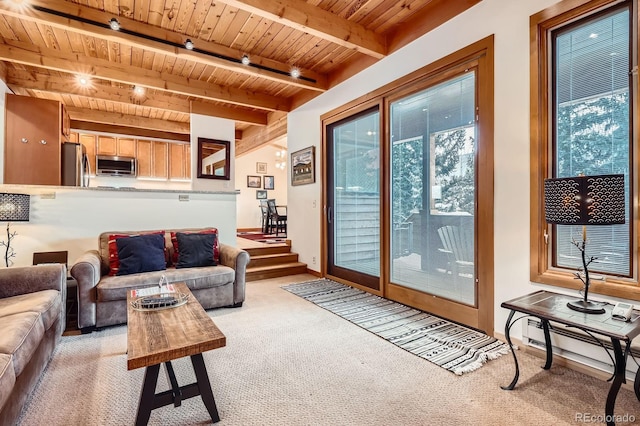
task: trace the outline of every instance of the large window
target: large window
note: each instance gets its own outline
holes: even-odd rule
[[[543,111],[532,124],[532,163],[535,179],[532,183],[532,200],[538,207],[532,215],[532,252],[536,254],[531,280],[570,287],[574,286],[571,273],[581,266],[580,252],[572,241],[581,239],[582,226],[547,226],[542,218],[543,199],[540,189],[546,177],[567,177],[580,175],[625,174],[627,217],[625,225],[587,227],[587,255],[597,259],[590,266],[590,270],[603,274],[606,280],[591,287],[595,292],[619,296],[632,297],[637,290],[636,260],[634,256],[633,219],[630,203],[635,175],[632,140],[634,124],[632,113],[635,87],[633,77],[636,45],[632,19],[635,1],[618,2],[595,0],[574,9],[562,10],[570,7],[567,2],[560,2],[558,15],[551,18],[543,13],[533,16],[531,30],[539,41],[532,55],[537,72],[532,75],[533,94],[531,111]]]

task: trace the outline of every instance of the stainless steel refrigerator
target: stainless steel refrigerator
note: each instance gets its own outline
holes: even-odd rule
[[[74,186],[89,187],[90,169],[85,147],[79,143],[66,142],[62,144],[62,186]]]

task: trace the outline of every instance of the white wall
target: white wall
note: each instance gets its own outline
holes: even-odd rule
[[[495,34],[495,158],[495,302],[495,330],[501,333],[508,313],[499,306],[501,302],[541,288],[529,282],[529,29],[529,16],[557,2],[556,0],[484,0],[459,16],[289,114],[288,121],[288,147],[291,152],[314,144],[319,157],[321,136],[320,115],[340,106],[437,60],[487,36]],[[321,199],[321,188],[317,178],[317,184],[289,188],[289,211],[289,233],[294,251],[299,253],[301,261],[308,263],[311,269],[319,270],[319,265],[312,265],[312,258],[320,259],[321,206],[313,204]],[[515,328],[513,337],[518,337],[519,329]],[[518,206],[518,214],[513,214],[514,206]]]
[[[70,266],[84,251],[98,248],[98,236],[101,232],[118,231],[151,230],[211,226],[219,228],[220,242],[236,246],[235,210],[236,194],[232,192],[211,193],[143,191],[121,191],[21,185],[0,185],[0,192],[11,192],[31,194],[30,222],[16,222],[11,224],[11,230],[19,232],[12,244],[17,254],[14,266],[31,265],[33,252],[68,250]],[[5,223],[1,223],[0,240],[6,241]],[[0,246],[0,268],[4,266],[4,248]],[[190,196],[188,201],[179,201],[180,194]]]
[[[191,145],[191,163],[192,189],[197,190],[220,191],[235,189],[235,168],[234,164],[235,160],[235,122],[232,120],[196,114],[191,114],[190,119]],[[230,180],[207,179],[197,178],[197,157],[198,137],[230,141],[230,156],[231,160],[230,169]]]
[[[238,212],[237,223],[237,228],[260,228],[261,224],[261,215],[259,206],[259,202],[256,198],[256,188],[247,188],[247,176],[262,176],[262,190],[264,187],[264,175],[274,176],[274,190],[267,190],[267,196],[276,200],[276,205],[287,205],[287,200],[288,196],[287,191],[288,182],[287,177],[287,170],[290,166],[289,161],[290,157],[287,152],[287,167],[283,170],[275,167],[276,158],[275,153],[281,149],[268,145],[235,159],[235,179],[237,187],[240,191],[237,201]],[[256,162],[267,163],[267,174],[261,174],[256,172]]]

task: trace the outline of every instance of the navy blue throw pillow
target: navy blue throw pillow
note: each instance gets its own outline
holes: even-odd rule
[[[216,234],[190,233],[184,233],[178,232],[176,235],[179,248],[178,261],[176,268],[200,267],[209,266],[217,266],[213,256],[216,239]]]
[[[119,269],[116,275],[123,275],[162,270],[166,269],[166,263],[164,247],[164,236],[160,234],[146,234],[142,235],[116,239],[116,243],[120,265]]]

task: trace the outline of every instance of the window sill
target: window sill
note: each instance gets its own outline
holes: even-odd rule
[[[638,282],[626,281],[614,278],[607,278],[607,281],[592,280],[589,289],[589,294],[596,294],[636,301],[640,301],[640,286]],[[575,278],[573,274],[568,272],[552,271],[548,271],[541,274],[531,273],[530,278],[532,282],[549,285],[576,290],[580,290],[582,286],[581,282]]]

